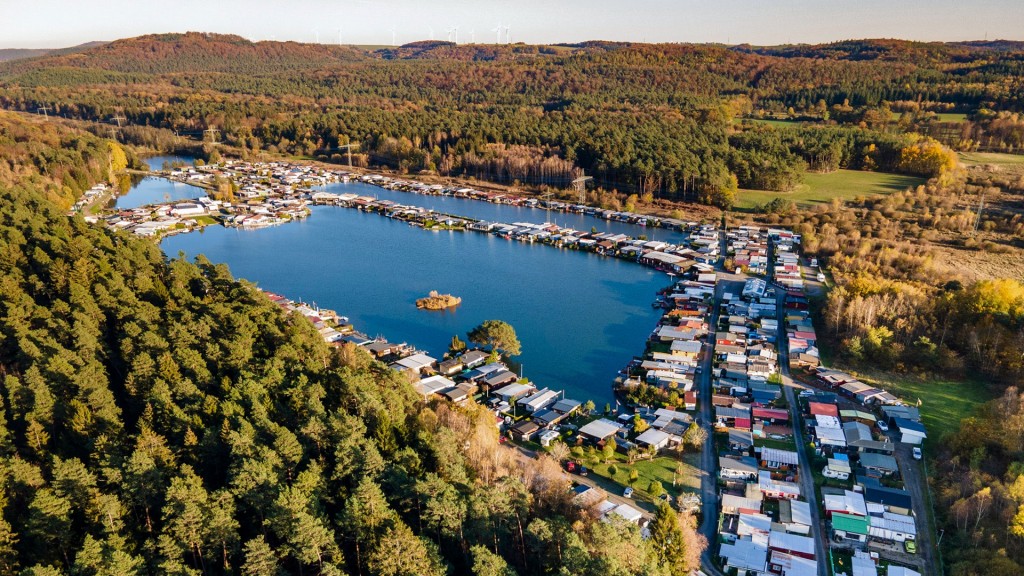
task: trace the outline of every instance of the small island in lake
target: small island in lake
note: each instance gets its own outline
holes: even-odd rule
[[[436,291],[431,291],[427,297],[421,298],[416,301],[417,308],[431,310],[441,310],[454,307],[460,304],[463,299],[449,294],[440,294]]]

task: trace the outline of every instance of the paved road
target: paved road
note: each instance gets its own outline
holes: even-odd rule
[[[708,344],[701,362],[700,387],[699,395],[700,405],[700,424],[707,434],[701,456],[701,471],[702,522],[699,529],[708,541],[708,546],[702,556],[702,568],[706,573],[716,576],[721,574],[714,563],[715,545],[717,541],[718,517],[719,508],[717,486],[717,454],[714,443],[712,392],[712,365],[715,327],[717,326],[719,307],[724,291],[724,285],[719,282],[716,286],[710,315],[708,320],[709,328]]]
[[[928,506],[930,502],[926,493],[927,480],[924,475],[923,462],[912,459],[912,446],[897,442],[895,455],[902,475],[905,488],[911,495],[917,526],[917,535],[918,565],[923,574],[941,575],[942,571],[935,554],[935,546],[933,540],[933,535],[928,524],[929,511]]]
[[[791,411],[795,442],[797,447],[800,471],[799,477],[802,492],[806,500],[811,503],[812,530],[814,539],[819,576],[827,576],[828,549],[824,539],[825,532],[821,517],[818,497],[815,488],[811,466],[804,449],[805,443],[803,435],[803,420],[794,389],[797,386],[791,377],[789,369],[788,341],[786,336],[785,313],[785,290],[777,286],[777,316],[779,328],[777,340],[778,362],[783,381],[783,390]]]
[[[699,379],[700,423],[707,434],[701,456],[701,480],[702,522],[699,530],[707,540],[708,544],[701,558],[701,565],[703,573],[713,576],[724,576],[714,562],[717,539],[719,500],[717,489],[717,452],[714,445],[712,390],[713,377],[711,373],[713,359],[714,337],[718,320],[720,303],[725,290],[724,282],[717,281],[708,320],[709,328],[708,342],[701,363],[701,374]],[[720,257],[714,266],[720,279],[726,275],[724,271],[724,262],[727,255],[727,240],[725,230],[720,230]]]

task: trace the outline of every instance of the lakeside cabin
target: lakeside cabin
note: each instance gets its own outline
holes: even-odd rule
[[[596,444],[604,442],[607,439],[617,434],[622,429],[620,425],[615,422],[601,418],[585,425],[579,429],[579,436],[590,440]]]

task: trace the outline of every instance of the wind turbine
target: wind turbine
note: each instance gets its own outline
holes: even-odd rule
[[[396,47],[396,30],[393,26],[390,31],[391,31],[392,41],[391,45]]]
[[[447,38],[449,42],[453,42],[458,45],[458,29],[457,25],[452,27],[447,29],[447,34],[448,34]]]
[[[429,33],[429,40],[433,41],[434,39],[434,31],[433,27],[428,25]]]
[[[320,43],[319,38],[319,32],[317,28],[313,28],[315,29],[313,30],[315,43],[319,44]]]
[[[506,37],[506,44],[511,44],[510,30],[510,26],[506,25],[504,28]]]
[[[499,23],[495,28],[490,30],[492,32],[496,32],[496,44],[500,44],[501,42],[501,36],[502,26],[499,21]]]
[[[470,32],[471,36],[471,44],[475,44],[475,28],[473,30],[472,28]]]
[[[342,28],[338,28],[337,30],[338,34],[338,43],[340,47],[343,44],[342,39],[342,32],[343,32]]]

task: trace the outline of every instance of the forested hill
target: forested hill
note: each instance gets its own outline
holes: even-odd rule
[[[252,42],[239,36],[190,32],[190,33],[150,35],[114,41],[82,51],[60,52],[43,59],[21,60],[7,64],[11,70],[27,70],[42,66],[54,67],[92,68],[116,71],[154,74],[203,71],[222,72],[248,72],[271,69],[282,71],[316,68],[348,61],[354,61],[369,58],[364,50],[347,46],[305,44],[293,42]]]
[[[788,58],[796,57],[859,61],[864,60],[901,61],[925,65],[944,62],[949,63],[970,61],[983,58],[996,56],[1000,52],[1021,53],[1024,49],[1024,42],[1004,40],[967,42],[921,42],[893,39],[875,39],[873,40],[851,40],[815,45],[806,44],[771,46],[753,46],[745,44],[736,46],[732,49],[741,52]]]
[[[29,49],[7,48],[0,49],[0,62],[10,61],[43,56],[74,53],[103,45],[104,42],[95,41],[85,43],[75,46],[65,48],[51,49]]]
[[[924,44],[893,41],[858,41],[825,46],[748,50],[712,45],[591,42],[569,45],[466,45],[429,41],[371,51],[348,46],[251,41],[235,36],[191,33],[156,35],[120,40],[81,52],[0,63],[0,108],[133,126],[119,135],[125,141],[161,150],[184,137],[196,143],[210,133],[244,154],[266,152],[348,161],[342,147],[356,143],[354,161],[361,165],[527,186],[565,188],[584,171],[598,187],[640,197],[703,202],[729,208],[740,188],[788,191],[798,186],[807,170],[863,169],[934,176],[946,165],[940,153],[925,163],[902,161],[923,149],[938,150],[928,138],[940,138],[944,147],[1013,152],[1024,143],[1023,53],[1009,45]],[[743,122],[746,118],[789,119],[769,125]],[[958,123],[944,123],[939,115],[953,112],[962,117]],[[162,135],[134,127],[165,128]]]
[[[556,462],[546,458],[525,465],[500,446],[490,412],[423,405],[408,382],[358,349],[330,349],[305,317],[289,317],[251,286],[234,280],[225,266],[166,259],[154,243],[86,224],[46,198],[45,188],[64,185],[49,159],[60,157],[67,168],[100,180],[122,161],[118,146],[52,123],[31,122],[0,112],[0,157],[18,167],[0,170],[0,574],[54,575],[233,574],[272,576],[283,574],[443,575],[447,573],[492,575],[561,573],[586,574],[677,574],[692,569],[700,549],[692,529],[682,530],[675,513],[659,515],[659,536],[643,541],[636,525],[595,521],[571,505]]]

